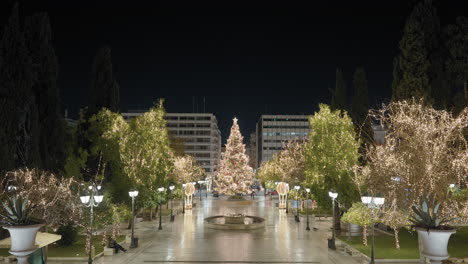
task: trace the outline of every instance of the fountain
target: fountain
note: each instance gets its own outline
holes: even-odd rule
[[[228,214],[226,215],[221,215],[213,216],[205,218],[205,225],[210,228],[216,229],[231,230],[246,230],[262,228],[265,226],[265,219],[261,217],[247,215],[241,214]]]

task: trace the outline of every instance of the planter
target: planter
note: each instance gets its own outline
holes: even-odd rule
[[[454,229],[450,230],[438,230],[430,229],[428,232],[427,229],[421,228],[416,228],[418,235],[418,239],[421,245],[420,250],[420,254],[430,260],[432,264],[442,263],[442,260],[449,258],[447,249],[448,243],[450,236],[456,232]]]
[[[45,224],[33,224],[35,225],[19,226],[4,226],[3,228],[8,230],[10,234],[11,242],[11,247],[9,253],[17,257],[17,264],[27,264],[28,256],[32,253],[37,249],[36,243],[36,237],[38,230]]]
[[[348,226],[348,232],[353,233],[360,233],[358,234],[362,233],[362,227],[360,225],[349,223]]]

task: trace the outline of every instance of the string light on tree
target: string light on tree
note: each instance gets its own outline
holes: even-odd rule
[[[228,195],[241,194],[247,194],[251,192],[249,186],[253,184],[253,169],[248,165],[249,159],[245,152],[245,144],[243,144],[243,136],[241,135],[239,127],[237,123],[237,118],[233,118],[233,123],[228,140],[226,145],[226,149],[222,156],[217,174],[217,178],[215,181],[215,190]]]

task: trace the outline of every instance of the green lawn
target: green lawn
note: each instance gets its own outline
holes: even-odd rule
[[[85,236],[79,236],[78,241],[71,246],[60,246],[56,244],[49,245],[48,250],[48,257],[87,257],[85,250],[85,240],[86,240]],[[102,240],[102,236],[93,236],[93,244],[95,248],[95,253],[96,255],[103,252],[103,247],[101,244]],[[8,253],[8,249],[0,249],[0,256],[6,256],[11,255]],[[120,242],[124,240],[125,236],[120,236],[116,241]]]
[[[401,230],[399,234],[400,244],[401,249],[398,251],[395,247],[394,236],[380,235],[375,237],[375,258],[392,259],[415,259],[419,258],[417,232],[415,231],[411,233],[405,230]],[[452,235],[449,241],[448,250],[451,257],[463,258],[468,256],[468,227],[459,227],[454,235]],[[367,247],[362,244],[362,236],[356,237],[339,236],[340,239],[370,257],[371,245],[371,236],[368,237],[368,245]]]
[[[332,212],[331,210],[315,209],[303,209],[305,210],[300,210],[300,214],[303,215],[307,215],[307,210],[308,212],[308,214],[311,215],[313,214],[317,216],[319,215],[322,216],[332,216]],[[291,209],[290,207],[290,210],[293,210],[295,213],[295,209]]]

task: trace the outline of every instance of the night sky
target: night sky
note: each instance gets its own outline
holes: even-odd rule
[[[392,62],[397,52],[405,21],[416,0],[400,1],[306,1],[315,5],[299,5],[294,1],[282,1],[277,4],[231,1],[219,1],[202,4],[198,1],[126,1],[124,5],[109,1],[19,1],[22,15],[45,10],[51,18],[54,45],[60,66],[59,81],[64,106],[72,117],[77,117],[78,109],[86,105],[91,79],[91,69],[95,54],[102,44],[108,44],[112,50],[114,73],[120,85],[122,112],[131,109],[148,109],[157,98],[165,98],[167,112],[191,112],[194,108],[202,113],[204,97],[206,112],[213,112],[218,118],[224,142],[228,133],[233,116],[237,116],[245,139],[255,128],[255,124],[261,114],[310,114],[316,111],[319,102],[330,103],[330,90],[334,85],[336,67],[342,68],[347,84],[350,102],[352,90],[352,75],[356,67],[364,67],[367,72],[371,106],[375,106],[382,102],[388,101],[391,94]],[[452,23],[457,16],[468,15],[468,1],[435,0],[442,24]],[[0,10],[2,30],[13,5],[12,0],[1,0]],[[197,103],[193,108],[194,97]]]

